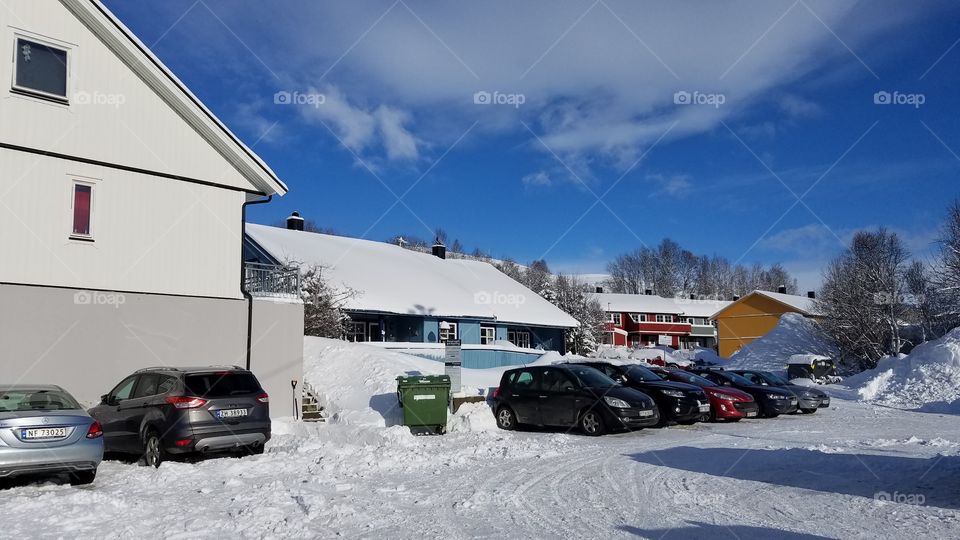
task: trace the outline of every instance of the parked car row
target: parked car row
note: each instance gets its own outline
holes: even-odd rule
[[[524,425],[576,428],[589,435],[600,435],[606,432],[666,426],[671,423],[691,424],[701,421],[738,421],[745,418],[763,417],[772,418],[782,414],[811,413],[830,404],[830,398],[819,389],[791,384],[770,372],[750,370],[727,371],[722,369],[693,366],[686,369],[600,361],[586,361],[578,363],[564,363],[547,366],[529,366],[506,371],[493,395],[493,410],[500,429],[512,430]]]
[[[65,390],[58,386],[19,385],[0,387],[0,479],[26,475],[68,475],[71,484],[78,485],[93,483],[104,452],[132,455],[142,464],[157,467],[170,455],[241,450],[253,454],[260,454],[271,435],[268,397],[252,372],[235,366],[225,367],[167,368],[142,369],[127,377],[101,398],[101,403],[87,411]]]

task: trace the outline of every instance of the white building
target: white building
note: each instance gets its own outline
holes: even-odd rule
[[[97,0],[8,0],[0,11],[0,56],[13,60],[0,66],[0,137],[0,245],[4,256],[0,271],[0,382],[60,383],[83,400],[94,400],[132,370],[150,365],[215,364],[250,365],[272,393],[289,403],[290,379],[300,379],[302,349],[296,347],[298,319],[302,347],[302,305],[254,302],[243,292],[242,242],[245,205],[286,193],[287,188],[258,156],[229,131],[138,39]],[[269,344],[273,352],[268,366],[256,352]]]

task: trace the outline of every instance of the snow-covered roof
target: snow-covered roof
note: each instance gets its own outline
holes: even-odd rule
[[[287,193],[287,187],[266,163],[234,134],[181,82],[165,64],[161,61],[99,0],[60,0],[72,12],[134,71],[143,80],[215,148],[247,179],[265,195]]]
[[[358,292],[344,304],[347,310],[435,317],[472,318],[536,326],[559,327],[580,326],[572,317],[486,262],[458,259],[441,259],[433,255],[409,250],[387,243],[299,231],[247,223],[246,234],[277,260],[321,266],[324,277],[334,288],[349,288]]]
[[[617,293],[590,293],[590,297],[597,300],[605,311],[627,313],[657,313],[683,315],[694,317],[709,317],[732,302],[727,301],[683,298],[666,298],[655,295],[625,294]]]
[[[806,296],[802,296],[779,293],[761,290],[754,290],[737,301],[718,308],[710,317],[715,319],[721,312],[731,305],[741,302],[754,295],[761,295],[793,308],[801,313],[805,315],[819,315],[820,313],[816,306],[815,300]]]

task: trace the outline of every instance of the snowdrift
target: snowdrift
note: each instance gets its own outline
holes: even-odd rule
[[[782,316],[777,327],[764,336],[745,346],[731,357],[728,365],[728,369],[754,369],[772,371],[785,371],[789,358],[796,354],[814,354],[837,358],[838,352],[829,339],[813,320],[794,313],[787,313]]]
[[[929,412],[960,414],[960,328],[956,328],[942,338],[919,345],[909,355],[897,358],[893,357],[882,359],[877,367],[846,379],[844,383],[856,392],[863,400],[897,408],[914,409]]]
[[[683,366],[688,365],[691,361],[686,354],[668,347],[653,347],[633,348],[622,346],[615,347],[604,347],[597,352],[596,357],[604,360],[623,361],[631,361],[645,363],[658,358],[662,360],[666,363],[672,363]]]
[[[333,422],[374,427],[388,427],[402,424],[402,412],[396,397],[396,376],[439,375],[444,373],[443,363],[406,354],[390,351],[381,347],[308,336],[304,341],[304,378],[318,393]],[[516,366],[482,369],[462,369],[461,374],[463,389],[465,394],[488,396],[499,384],[503,372]],[[486,408],[490,419],[485,418],[481,406],[462,407],[451,419],[450,429],[475,431],[491,429],[493,416]],[[579,358],[572,355],[564,357],[555,352],[547,352],[532,365],[544,365]]]

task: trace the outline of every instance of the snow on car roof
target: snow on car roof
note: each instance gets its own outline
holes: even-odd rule
[[[277,260],[322,267],[323,276],[332,287],[353,289],[357,293],[345,301],[347,311],[364,311],[418,316],[486,319],[501,322],[553,327],[575,327],[580,324],[572,317],[486,262],[460,259],[441,259],[431,254],[412,251],[387,243],[300,231],[247,223],[246,234]]]
[[[796,354],[791,356],[788,360],[788,364],[803,365],[809,365],[818,360],[831,360],[831,358],[826,356],[813,354]]]
[[[728,301],[705,299],[673,298],[667,298],[655,295],[612,293],[590,293],[590,297],[598,301],[604,310],[612,312],[637,313],[658,313],[684,315],[696,317],[708,317],[732,303]]]

